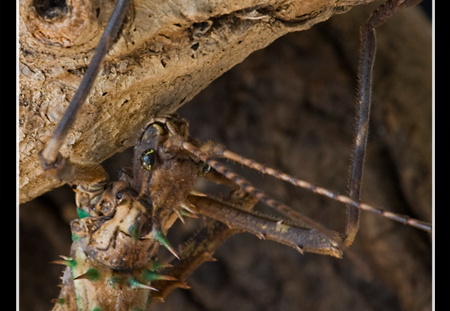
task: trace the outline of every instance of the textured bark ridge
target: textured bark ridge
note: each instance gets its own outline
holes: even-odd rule
[[[135,135],[150,115],[166,112],[172,112],[192,98],[215,79],[244,59],[251,53],[266,46],[279,37],[289,32],[303,30],[336,14],[346,12],[353,6],[372,1],[349,1],[314,0],[306,1],[253,0],[237,1],[160,1],[136,0],[129,11],[119,39],[109,53],[93,90],[74,127],[69,134],[62,151],[63,155],[82,162],[100,162],[135,143]],[[20,144],[20,201],[25,202],[59,185],[57,181],[46,179],[35,156],[41,150],[59,121],[79,84],[115,2],[110,0],[72,1],[20,0]]]
[[[251,55],[243,62],[223,75],[177,112],[189,120],[192,136],[204,141],[209,140],[224,144],[231,150],[304,179],[340,192],[346,192],[355,96],[359,29],[374,6],[353,9],[307,31],[285,35],[266,48]],[[355,242],[341,260],[310,254],[302,256],[290,248],[246,234],[237,235],[226,242],[214,256],[219,261],[205,263],[187,280],[192,289],[173,291],[164,303],[156,304],[153,310],[328,310],[431,310],[431,239],[426,234],[368,213],[363,213],[360,230]],[[133,143],[133,138],[148,115],[157,112],[173,111],[221,73],[245,58],[236,51],[251,43],[233,37],[232,21],[238,22],[250,29],[259,29],[260,47],[269,44],[264,37],[273,35],[282,24],[285,32],[301,25],[274,18],[270,27],[260,15],[265,11],[245,11],[258,19],[241,18],[243,11],[230,15],[228,22],[197,25],[202,31],[200,36],[178,37],[186,47],[171,51],[172,33],[156,31],[163,25],[141,26],[134,22],[144,6],[135,1],[122,37],[108,57],[105,68],[64,149],[64,155],[72,154],[78,159],[99,160]],[[377,30],[378,48],[374,72],[373,110],[361,201],[424,220],[431,221],[431,127],[431,26],[418,9],[412,8],[401,12]],[[24,42],[21,47],[21,126],[22,186],[31,189],[22,199],[27,200],[54,186],[42,177],[36,155],[50,134],[75,90],[95,44],[85,40],[86,52],[79,54],[59,45],[47,46],[47,52],[26,53],[33,47],[43,51],[42,39],[25,35],[29,26],[22,25]],[[20,206],[20,310],[50,310],[52,299],[58,296],[62,268],[48,263],[69,254],[71,240],[68,222],[74,218],[74,195],[68,187],[61,187]],[[342,206],[246,169],[244,175],[258,187],[330,228],[341,229],[345,214]],[[146,53],[140,55],[131,43],[134,28],[164,34],[148,40]],[[177,240],[186,241],[200,221],[174,227],[169,237],[175,246]],[[119,168],[130,164],[131,157],[128,151],[105,162],[115,177]],[[219,42],[235,42],[234,48],[216,49],[206,54],[208,40],[227,38]],[[49,56],[54,62],[62,56],[66,70],[43,61]],[[167,22],[182,35],[189,30],[187,18],[183,27]],[[214,58],[215,62],[193,70],[194,64]],[[194,13],[193,9],[177,16],[178,23]],[[102,17],[108,6],[103,2],[98,18]],[[152,66],[142,67],[146,58],[154,60]],[[227,36],[219,36],[219,30],[229,31]],[[183,8],[171,1],[171,8]],[[77,41],[66,34],[67,42]],[[122,47],[131,52],[121,54]]]

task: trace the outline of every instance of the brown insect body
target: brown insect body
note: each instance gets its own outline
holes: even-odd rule
[[[64,274],[61,291],[53,310],[129,310],[136,308],[144,309],[151,298],[151,293],[152,288],[141,281],[149,270],[145,268],[137,269],[129,271],[121,271],[112,269],[100,263],[86,254],[84,250],[84,246],[79,242],[73,242],[71,249],[71,256],[67,261],[73,263],[72,267],[69,262]]]
[[[118,181],[110,184],[100,195],[93,198],[90,206],[78,206],[79,213],[82,217],[71,222],[72,237],[73,241],[70,257],[61,262],[67,266],[63,279],[63,288],[54,310],[128,310],[135,308],[142,309],[149,303],[151,287],[148,276],[153,274],[153,264],[159,245],[153,235],[152,229],[151,207],[143,202],[136,199],[135,192],[123,181]],[[88,210],[92,214],[85,214]]]
[[[103,191],[98,189],[102,183],[90,187],[85,185],[76,188],[78,205],[77,207],[80,218],[70,222],[74,242],[71,249],[71,257],[60,263],[68,265],[63,281],[63,288],[56,307],[66,310],[120,310],[145,309],[151,300],[151,289],[150,282],[152,278],[172,280],[172,278],[155,274],[153,270],[160,242],[169,247],[164,236],[174,221],[181,207],[176,208],[187,194],[193,181],[186,181],[197,177],[190,168],[198,166],[190,160],[169,157],[169,164],[162,159],[166,157],[163,152],[158,152],[158,162],[152,166],[153,175],[148,174],[150,167],[142,168],[141,155],[159,144],[155,139],[163,136],[154,131],[156,127],[151,127],[144,132],[137,146],[134,167],[137,178],[133,178],[125,173],[119,181],[105,184]],[[174,191],[174,185],[185,184],[189,187],[184,192]],[[157,135],[149,137],[149,132]],[[71,165],[69,160],[64,165]],[[183,179],[180,175],[187,175]],[[133,186],[140,191],[134,190]]]
[[[275,218],[265,217],[240,206],[193,194],[194,182],[201,176],[239,188],[233,181],[225,179],[198,158],[198,154],[207,157],[223,153],[223,147],[212,143],[200,145],[189,137],[186,121],[175,115],[152,119],[141,136],[134,150],[133,177],[124,171],[119,181],[110,183],[99,183],[89,186],[84,185],[76,187],[79,218],[71,222],[73,241],[70,258],[61,263],[68,265],[71,273],[66,271],[60,298],[58,302],[60,306],[72,306],[65,301],[73,301],[73,295],[78,309],[126,310],[148,306],[152,302],[150,290],[154,290],[149,275],[159,280],[174,281],[179,272],[168,276],[155,274],[153,262],[158,258],[158,246],[163,245],[177,258],[181,258],[166,238],[166,234],[176,219],[201,214],[224,223],[235,231],[247,231],[261,238],[274,240],[292,247],[301,252],[314,252],[339,257],[343,254],[339,246],[339,235],[334,233],[330,236],[313,228]],[[210,258],[211,249],[202,246],[197,255],[202,258],[196,265]],[[66,158],[59,170],[65,170],[65,166],[74,166]],[[175,286],[184,287],[184,279],[179,279]],[[191,255],[181,254],[189,263]],[[183,146],[196,151],[197,155],[187,151]],[[185,268],[191,270],[192,262]],[[233,179],[238,180],[241,176],[235,175]],[[215,168],[224,168],[215,163]]]

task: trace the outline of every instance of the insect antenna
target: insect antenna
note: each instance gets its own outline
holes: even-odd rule
[[[215,156],[221,157],[243,165],[289,183],[293,185],[345,204],[361,210],[367,211],[381,216],[428,232],[432,231],[431,224],[408,216],[390,212],[381,208],[376,208],[364,203],[361,203],[349,197],[327,189],[322,187],[317,186],[301,179],[292,176],[237,154],[225,149],[217,148]],[[230,171],[223,165],[216,160],[210,159],[209,155],[191,144],[187,142],[182,142],[182,148],[191,153],[240,186],[246,191],[255,196],[266,204],[277,209],[281,212],[297,219],[320,230],[325,229],[324,234],[329,230],[312,220],[292,210],[286,206],[272,199],[260,190],[252,186],[247,180],[235,173]]]
[[[340,248],[342,246],[340,241],[335,239],[337,233],[325,227],[319,223],[304,215],[294,210],[288,206],[272,198],[263,191],[254,187],[251,183],[241,176],[227,168],[227,167],[215,160],[210,158],[210,154],[204,152],[188,142],[182,142],[181,147],[201,160],[238,186],[244,191],[250,194],[260,201],[268,206],[273,208],[282,214],[301,223],[304,226],[308,228],[313,228],[321,232],[337,243]],[[212,152],[221,152],[213,148],[217,146],[212,146],[211,150],[215,150]]]
[[[41,161],[44,167],[50,167],[54,165],[58,156],[60,148],[69,130],[72,126],[76,118],[77,113],[85,101],[99,72],[104,57],[113,44],[122,25],[130,0],[117,0],[116,4],[92,58],[85,74],[77,90],[66,111],[45,148],[40,154]]]

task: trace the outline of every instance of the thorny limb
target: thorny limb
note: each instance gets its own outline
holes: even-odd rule
[[[219,221],[211,219],[207,219],[204,226],[193,236],[186,242],[180,246],[180,261],[174,263],[171,267],[163,269],[162,273],[171,275],[177,279],[177,282],[165,282],[157,281],[152,284],[159,290],[153,296],[156,301],[164,301],[168,294],[177,288],[189,288],[186,282],[187,278],[202,264],[207,261],[215,261],[213,255],[223,242],[235,234],[243,232],[240,230],[226,225]],[[228,196],[226,205],[237,204],[243,209],[248,211],[252,210],[257,201],[255,199],[241,191],[234,191]]]
[[[339,235],[329,236],[328,231],[324,233],[318,230],[299,226],[286,220],[273,218],[263,215],[250,212],[245,210],[239,206],[228,205],[216,200],[212,200],[201,196],[189,196],[188,199],[196,208],[197,212],[221,222],[230,227],[246,232],[251,233],[262,239],[272,240],[292,247],[301,253],[309,252],[333,256],[339,258],[343,255],[339,243]]]

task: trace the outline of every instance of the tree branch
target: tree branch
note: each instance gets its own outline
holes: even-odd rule
[[[87,101],[61,149],[62,156],[71,157],[74,161],[99,163],[114,154],[134,144],[136,135],[150,116],[174,111],[192,98],[214,80],[235,65],[243,61],[249,54],[266,46],[281,36],[293,31],[305,30],[335,14],[346,12],[353,6],[368,3],[374,0],[356,0],[334,1],[329,0],[291,1],[270,0],[262,1],[208,1],[190,0],[166,1],[134,0],[120,38],[107,56],[103,68]],[[42,150],[60,119],[78,86],[113,7],[113,1],[68,1],[52,2],[41,0],[20,0],[20,107],[19,111],[20,201],[25,202],[59,185],[59,182],[45,177],[37,158],[37,153]]]

